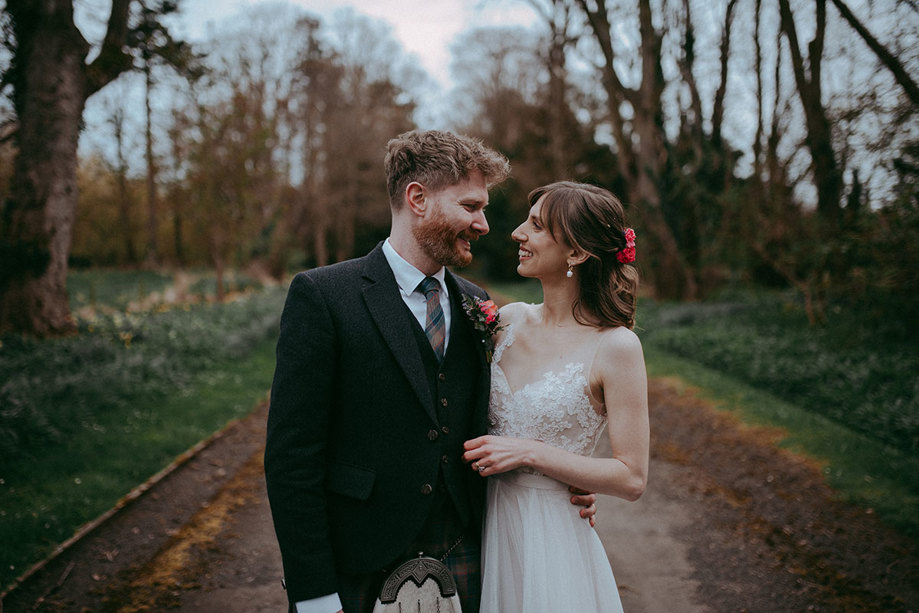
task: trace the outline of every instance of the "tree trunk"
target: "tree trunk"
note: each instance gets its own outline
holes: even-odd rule
[[[565,128],[565,111],[569,108],[566,103],[567,91],[567,75],[566,60],[569,41],[568,30],[569,18],[568,9],[562,0],[552,0],[543,17],[547,24],[550,34],[547,64],[549,78],[548,91],[549,95],[547,136],[549,161],[552,176],[559,177],[567,176],[571,172],[565,146],[566,137]]]
[[[715,96],[712,119],[712,142],[719,154],[723,154],[722,147],[722,128],[724,113],[724,101],[727,87],[729,67],[730,41],[731,30],[733,19],[733,11],[737,0],[729,0],[726,8],[720,47],[720,81]]]
[[[176,262],[181,267],[186,266],[186,257],[184,252],[183,237],[183,222],[181,206],[177,201],[173,208],[172,220],[173,224],[173,238]]]
[[[222,303],[225,298],[226,242],[226,236],[222,229],[218,225],[220,220],[213,216],[211,217],[211,227],[209,235],[209,244],[211,260],[214,266],[216,285],[216,301]]]
[[[150,58],[145,58],[144,68],[145,80],[145,149],[147,206],[148,210],[147,233],[147,248],[146,261],[147,265],[152,267],[158,265],[160,260],[157,236],[158,220],[156,190],[156,170],[154,165],[152,127],[152,112],[150,98],[152,86],[151,63]]]
[[[118,170],[118,174],[117,178],[118,182],[119,218],[124,243],[126,263],[135,264],[137,260],[133,239],[131,227],[130,212],[131,204],[127,186],[126,169],[121,165]]]
[[[754,69],[756,73],[757,124],[755,137],[753,142],[754,166],[754,178],[758,186],[763,180],[763,170],[762,151],[764,135],[764,124],[763,119],[765,106],[764,99],[762,48],[760,41],[761,19],[761,0],[755,0],[755,13],[754,40],[755,60]]]
[[[66,32],[60,32],[62,18],[69,17],[69,2],[56,2],[54,20],[35,16],[43,22],[36,25],[29,38],[18,41],[23,61],[22,86],[14,93],[19,121],[18,141],[19,153],[15,162],[9,200],[4,209],[3,241],[10,253],[3,267],[3,290],[0,294],[0,329],[11,329],[38,336],[65,334],[76,328],[70,315],[66,287],[66,274],[77,195],[76,156],[80,122],[86,98],[86,83],[83,74],[84,62],[89,46],[72,22],[66,23]]]
[[[354,256],[356,207],[350,202],[341,203],[339,207],[335,227],[336,262],[340,262],[346,260]]]
[[[720,82],[715,94],[712,115],[712,144],[715,154],[713,173],[713,177],[717,184],[716,188],[720,192],[727,190],[732,179],[733,167],[730,158],[730,153],[725,151],[725,145],[722,139],[722,128],[724,117],[724,105],[729,75],[729,67],[731,32],[733,20],[733,13],[737,0],[729,0],[725,12],[720,49]]]
[[[74,24],[71,0],[7,0],[7,10],[12,18],[16,46],[11,77],[14,105],[19,124],[17,136],[18,151],[8,199],[0,217],[0,249],[3,253],[3,265],[0,269],[0,331],[14,331],[35,336],[48,336],[70,333],[76,328],[70,314],[66,287],[67,263],[78,196],[76,175],[79,129],[86,98],[130,65],[122,50],[126,37],[129,0],[113,0],[107,33],[99,55],[89,67],[84,62],[90,47]]]
[[[831,126],[821,99],[821,68],[826,19],[825,0],[817,0],[815,38],[809,43],[808,56],[809,77],[805,72],[805,62],[800,50],[795,23],[788,0],[779,0],[781,28],[787,38],[791,55],[794,76],[804,112],[807,132],[805,138],[812,159],[815,185],[818,193],[817,209],[822,219],[833,225],[838,222],[843,183],[843,179],[832,145]]]
[[[225,290],[225,260],[219,253],[215,253],[214,258],[216,281],[216,301],[220,303],[224,302],[226,293]]]
[[[317,220],[313,227],[313,241],[315,260],[315,265],[319,267],[327,265],[330,263],[329,249],[327,237],[327,225],[324,219],[322,220]]]
[[[127,176],[128,166],[126,157],[124,153],[124,110],[120,106],[114,110],[110,120],[113,126],[116,140],[116,153],[118,161],[117,174],[119,220],[124,243],[126,261],[131,264],[135,264],[138,260],[134,245],[130,211],[131,205],[127,184]]]
[[[681,132],[687,135],[691,142],[694,159],[694,167],[697,172],[701,165],[703,157],[703,144],[704,138],[703,127],[703,115],[701,98],[694,75],[695,39],[690,0],[683,0],[685,24],[683,47],[684,57],[681,63],[681,73],[689,91],[690,97],[690,107],[693,116],[691,122],[686,120],[686,114],[682,112],[683,122]]]

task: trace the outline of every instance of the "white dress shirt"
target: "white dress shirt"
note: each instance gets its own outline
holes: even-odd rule
[[[390,239],[388,237],[381,248],[395,276],[403,300],[421,326],[424,331],[427,315],[426,297],[421,292],[416,290],[421,281],[427,276],[399,255],[390,243]],[[440,287],[439,297],[444,316],[445,333],[445,352],[448,343],[452,312],[448,291],[445,282],[445,268],[441,267],[432,277],[438,280]]]
[[[384,241],[382,249],[388,263],[393,272],[400,291],[400,295],[423,330],[426,324],[427,312],[426,298],[417,288],[426,275],[412,265],[396,252],[388,238]],[[342,609],[341,603],[338,593],[328,595],[295,603],[297,613],[335,613]],[[438,280],[440,286],[439,299],[444,314],[445,336],[444,350],[446,351],[449,335],[452,312],[447,287],[445,283],[445,268],[441,267],[432,277]]]

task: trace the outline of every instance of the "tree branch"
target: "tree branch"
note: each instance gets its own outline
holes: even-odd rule
[[[714,99],[712,122],[712,140],[716,147],[720,148],[721,142],[721,131],[724,113],[724,101],[727,87],[731,29],[733,18],[733,11],[737,0],[729,0],[726,10],[720,50],[721,56],[721,79]]]
[[[605,4],[602,0],[597,3],[598,7],[595,11],[588,7],[586,0],[578,0],[578,4],[584,12],[599,44],[604,57],[605,69],[605,75],[616,94],[616,99],[627,101],[634,106],[636,105],[636,96],[634,90],[625,87],[619,79],[615,67],[615,55],[610,32],[611,28]]]
[[[611,118],[613,134],[617,144],[620,168],[627,168],[632,162],[631,144],[625,133],[624,124],[620,107],[621,103],[626,100],[636,108],[634,91],[626,89],[618,78],[614,64],[614,53],[611,39],[609,22],[604,0],[598,0],[597,4],[598,8],[595,12],[589,8],[586,0],[578,0],[578,4],[584,12],[600,46],[605,59],[603,74],[604,86],[607,91],[608,107]]]
[[[132,0],[113,0],[106,33],[99,56],[87,68],[87,83],[86,96],[89,97],[131,67],[131,57],[125,51],[127,40],[129,8]]]
[[[826,7],[825,0],[817,0],[816,5],[816,27],[814,37],[809,46],[809,50],[810,84],[813,89],[812,94],[817,100],[821,99],[820,92],[822,85],[821,81],[822,63],[826,26]]]
[[[832,0],[833,4],[848,23],[862,38],[868,46],[891,72],[896,80],[903,88],[914,106],[919,108],[919,86],[910,76],[900,61],[883,46],[855,16],[842,0]]]
[[[779,0],[781,28],[785,33],[789,43],[793,69],[798,86],[801,91],[805,91],[808,85],[808,81],[804,69],[804,64],[799,45],[794,19],[789,4],[788,0]]]

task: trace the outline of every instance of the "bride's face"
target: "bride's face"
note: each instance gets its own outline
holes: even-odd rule
[[[524,277],[544,279],[560,278],[564,277],[568,269],[568,257],[572,250],[556,240],[546,227],[540,215],[541,206],[545,197],[544,195],[530,209],[527,220],[515,229],[510,236],[519,244],[517,272]]]

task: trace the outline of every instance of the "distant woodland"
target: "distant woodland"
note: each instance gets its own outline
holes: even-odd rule
[[[452,86],[441,94],[443,127],[479,137],[511,158],[513,178],[493,192],[488,212],[492,233],[476,247],[477,263],[489,278],[513,277],[516,248],[507,235],[525,217],[527,191],[552,180],[572,179],[597,183],[620,195],[638,235],[644,287],[661,299],[696,300],[729,285],[788,287],[798,291],[810,322],[820,324],[831,305],[868,304],[876,317],[916,316],[919,273],[919,7],[914,0],[717,0],[527,0],[540,16],[539,25],[528,29],[486,25],[464,32],[452,47]],[[207,266],[222,272],[256,263],[279,278],[297,268],[322,265],[364,253],[389,232],[389,209],[381,169],[386,140],[419,124],[421,94],[436,86],[383,23],[347,11],[326,22],[304,11],[274,4],[217,27],[206,42],[177,41],[166,24],[180,5],[170,0],[113,0],[97,40],[90,40],[74,25],[72,0],[6,0],[2,13],[0,142],[0,330],[52,337],[74,329],[67,304],[66,277],[70,266],[167,267]],[[89,99],[105,119],[92,136],[97,146],[81,157],[78,145]]]

